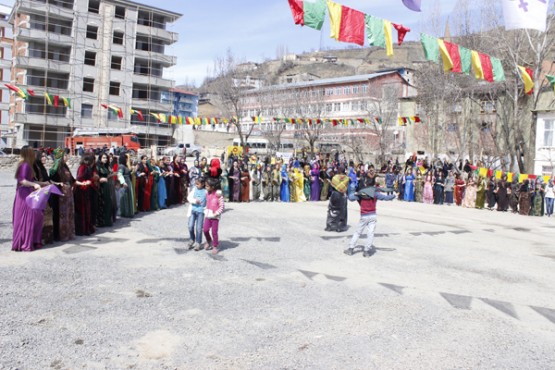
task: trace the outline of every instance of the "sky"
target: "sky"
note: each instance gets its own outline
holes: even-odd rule
[[[165,71],[165,77],[176,81],[177,85],[189,82],[199,86],[206,76],[210,76],[216,58],[223,57],[229,49],[239,61],[259,62],[276,58],[278,49],[286,48],[289,53],[299,53],[327,49],[335,49],[359,46],[335,41],[329,37],[329,20],[325,22],[323,30],[319,31],[295,25],[287,0],[162,0],[134,0],[137,2],[182,14],[179,20],[168,26],[168,30],[179,34],[179,41],[166,49],[166,54],[177,56],[177,65]],[[334,0],[337,2],[368,14],[402,24],[412,29],[406,40],[417,40],[421,31],[437,36],[436,32],[429,30],[430,18],[439,13],[445,18],[454,10],[457,2],[466,0],[422,0],[422,13],[411,11],[402,4],[402,0]],[[3,4],[13,6],[14,0],[0,0]]]

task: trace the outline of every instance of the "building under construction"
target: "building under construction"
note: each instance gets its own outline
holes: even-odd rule
[[[19,147],[23,145],[55,146],[62,145],[66,136],[70,135],[77,129],[131,129],[138,134],[143,146],[153,144],[166,145],[172,140],[173,131],[169,125],[158,123],[157,114],[169,114],[173,108],[171,103],[161,97],[176,85],[174,81],[163,77],[165,69],[176,64],[176,57],[166,55],[166,48],[177,41],[178,33],[168,31],[168,27],[179,18],[180,14],[130,1],[108,0],[17,0],[10,16],[10,22],[13,26],[13,63],[10,83],[29,92],[25,98],[13,93],[10,102],[10,124],[16,133],[10,145]]]

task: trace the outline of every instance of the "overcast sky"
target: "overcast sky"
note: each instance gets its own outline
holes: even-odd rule
[[[322,32],[294,25],[290,9],[287,0],[144,0],[134,1],[183,14],[179,20],[167,28],[171,31],[179,33],[179,42],[168,48],[166,53],[177,56],[177,65],[166,72],[165,77],[176,80],[177,84],[194,81],[199,86],[211,69],[215,58],[223,56],[229,48],[238,59],[258,62],[276,57],[278,48],[286,47],[289,52],[298,53],[325,48],[344,48],[352,44],[341,43],[329,38],[329,28],[327,19]],[[422,12],[418,13],[407,9],[400,0],[335,0],[340,4],[410,27],[412,31],[407,36],[406,40],[417,40],[420,31],[430,32],[436,36],[442,36],[428,29],[431,15],[438,11],[445,16],[451,14],[457,2],[466,0],[422,0]],[[0,0],[0,3],[12,6],[14,1]]]

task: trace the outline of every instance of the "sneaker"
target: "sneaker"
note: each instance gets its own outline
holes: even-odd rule
[[[201,247],[199,243],[194,243],[194,249],[195,251],[199,251]]]
[[[370,257],[375,254],[376,250],[373,248],[369,250],[365,250],[363,253],[363,257]]]
[[[213,247],[212,250],[211,254],[214,255],[216,255],[219,251],[217,247]]]
[[[349,248],[347,249],[346,249],[342,252],[345,254],[349,256],[352,256],[354,252],[353,249],[354,248]]]
[[[188,246],[189,251],[191,248],[192,250],[195,244],[195,241],[194,240],[190,240],[192,241],[189,241]]]
[[[211,243],[206,242],[206,243],[203,244],[204,251],[205,250],[211,250],[212,248],[212,247]]]

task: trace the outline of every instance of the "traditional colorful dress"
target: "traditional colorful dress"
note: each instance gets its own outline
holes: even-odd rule
[[[415,177],[413,174],[405,175],[404,199],[404,201],[414,202],[415,200],[414,187],[414,181]]]
[[[280,187],[280,200],[283,202],[290,202],[289,180],[287,168],[287,165],[283,164],[282,166],[282,170],[281,174],[282,180]]]
[[[460,206],[462,205],[463,195],[465,191],[465,181],[459,177],[455,181],[455,188],[454,192],[455,196],[455,201],[456,205]]]
[[[119,208],[121,217],[130,218],[134,217],[135,214],[134,207],[135,202],[131,178],[131,174],[127,166],[120,164],[118,168],[118,180],[122,186],[120,189],[122,193],[120,200],[120,204]],[[123,186],[126,183],[127,187]]]
[[[114,204],[112,198],[112,194],[111,187],[114,187],[113,179],[110,167],[101,163],[97,163],[97,172],[100,179],[106,179],[106,182],[99,182],[99,194],[96,224],[98,227],[113,226],[113,208]]]
[[[250,174],[246,167],[245,167],[241,173],[241,202],[249,202],[250,200]]]
[[[468,180],[468,181],[463,201],[463,207],[468,208],[475,208],[476,196],[476,191],[477,189],[476,184],[472,178]]]
[[[62,183],[63,185],[60,189],[64,196],[52,197],[53,218],[54,232],[54,240],[63,242],[71,240],[75,238],[75,212],[73,190],[73,184],[75,181],[67,165],[62,159],[58,159],[52,169],[50,174],[52,181]]]
[[[487,184],[486,184],[485,180],[481,179],[483,180],[479,180],[478,187],[477,185],[476,200],[475,207],[478,209],[483,209],[485,205],[486,193]]]
[[[149,171],[149,181],[152,187],[151,189],[150,202],[150,210],[153,211],[157,210],[161,207],[159,207],[158,184],[160,180],[160,169],[156,166],[148,163]]]
[[[136,174],[137,178],[137,184],[138,192],[137,190],[138,206],[138,210],[142,212],[150,211],[150,198],[152,190],[152,183],[149,178],[151,174],[150,170],[146,164],[140,163],[138,166]]]
[[[304,176],[302,172],[297,168],[295,168],[293,176],[293,180],[296,197],[295,197],[297,202],[305,202],[306,198],[304,192]]]
[[[507,211],[509,207],[509,194],[508,190],[509,188],[509,184],[503,179],[498,182],[497,191],[496,196],[497,194],[497,211]]]
[[[433,204],[434,200],[432,182],[433,184],[433,178],[431,175],[427,175],[426,178],[424,185],[423,194],[423,202],[427,204]]]
[[[423,184],[422,179],[420,175],[418,175],[415,180],[414,182],[415,192],[414,190],[415,198],[415,202],[422,203],[423,201]]]
[[[230,170],[228,178],[230,186],[231,195],[230,196],[230,201],[235,202],[239,202],[240,200],[240,190],[241,186],[240,181],[241,173],[239,169],[234,167]]]
[[[41,246],[42,242],[42,231],[44,214],[42,210],[34,210],[26,204],[25,198],[34,191],[34,187],[28,187],[21,185],[22,181],[26,180],[30,182],[34,181],[33,171],[29,163],[23,162],[18,168],[16,175],[17,184],[16,187],[16,194],[13,207],[12,220],[13,230],[12,251],[32,251],[36,248]]]
[[[92,199],[92,193],[94,190],[91,185],[74,185],[75,222],[75,231],[76,235],[92,235],[95,231],[95,224],[96,220],[93,216],[92,207],[93,202]],[[82,182],[93,181],[93,171],[88,164],[81,164],[78,169],[76,180]]]

